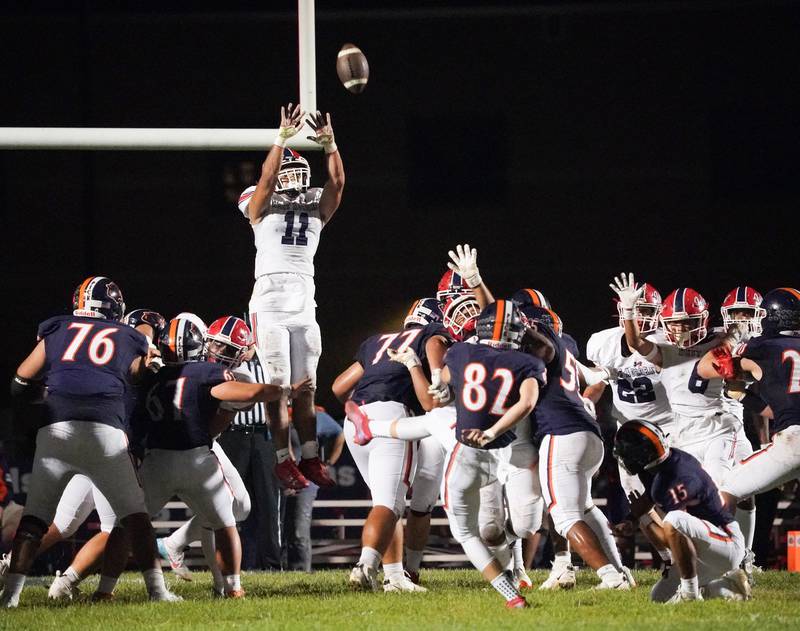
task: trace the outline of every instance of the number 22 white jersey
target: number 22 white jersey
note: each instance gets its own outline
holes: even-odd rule
[[[257,251],[255,265],[255,279],[270,273],[298,273],[314,277],[314,257],[317,250],[323,224],[319,210],[319,203],[323,188],[310,188],[293,198],[280,193],[273,193],[269,200],[267,209],[261,220],[252,226]],[[238,207],[247,219],[248,217],[247,205],[257,187],[251,186],[244,190],[239,198]]]
[[[660,370],[636,352],[630,352],[625,341],[624,332],[620,327],[613,327],[593,334],[588,341],[586,351],[587,358],[597,366],[616,369],[617,377],[610,385],[613,397],[614,416],[620,423],[635,419],[643,419],[664,426],[673,421],[673,413],[662,380]],[[655,335],[648,338],[655,343]]]

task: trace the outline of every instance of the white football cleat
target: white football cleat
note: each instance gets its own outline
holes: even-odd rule
[[[518,590],[525,589],[532,589],[533,585],[531,579],[524,568],[520,567],[514,569],[513,577],[513,581],[514,585]]]
[[[632,585],[627,576],[629,575],[624,572],[618,572],[616,576],[607,578],[608,580],[604,579],[597,585],[592,588],[596,590],[615,590],[626,591],[631,590],[635,585],[635,581]]]
[[[722,578],[725,582],[728,589],[732,592],[733,596],[726,598],[729,600],[739,601],[748,600],[752,597],[751,585],[745,571],[741,569],[736,569],[725,573]]]
[[[349,578],[349,585],[354,589],[362,591],[377,591],[379,587],[377,579],[377,573],[376,569],[358,563],[351,571]]]
[[[192,572],[185,563],[183,551],[175,550],[169,546],[166,538],[159,538],[156,540],[158,552],[160,556],[169,563],[172,570],[178,577],[185,581],[193,581]]]
[[[48,598],[56,600],[70,600],[77,599],[80,595],[80,591],[76,584],[74,586],[70,580],[57,571],[55,577],[48,590]]]
[[[0,556],[0,589],[4,588],[6,581],[6,577],[9,571],[10,567],[10,552],[4,554]]]
[[[679,604],[684,602],[704,600],[700,592],[693,594],[678,589],[674,595],[670,599],[665,602],[665,604]]]
[[[170,591],[166,591],[161,593],[155,594],[151,594],[148,599],[153,602],[179,602],[184,601],[182,597]]]
[[[427,592],[427,589],[413,582],[407,572],[402,577],[393,576],[393,577],[384,579],[383,586],[384,592]]]
[[[574,566],[570,564],[555,566],[554,565],[547,579],[539,586],[538,590],[547,590],[570,589],[574,588],[576,584],[576,574]]]

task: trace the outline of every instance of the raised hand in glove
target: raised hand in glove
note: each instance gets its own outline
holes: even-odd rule
[[[614,282],[608,285],[618,296],[620,305],[622,308],[622,316],[624,320],[633,320],[635,317],[635,306],[637,301],[642,295],[644,291],[644,285],[637,288],[633,273],[629,273],[626,278],[626,273],[622,273],[615,277]]]
[[[307,136],[307,139],[317,143],[322,146],[325,153],[328,154],[333,153],[338,150],[335,141],[331,122],[330,113],[324,115],[318,111],[314,114],[311,114],[306,122],[315,132],[315,136]]]
[[[431,384],[428,389],[428,393],[435,399],[443,403],[448,402],[451,397],[451,392],[449,386],[441,380],[441,369],[433,369],[431,372]]]
[[[450,250],[448,253],[452,262],[447,262],[448,268],[462,276],[470,288],[478,287],[482,282],[477,263],[477,249],[471,248],[468,244],[460,245],[456,245],[456,251]]]
[[[302,126],[304,113],[301,109],[299,104],[294,105],[290,103],[286,106],[281,108],[281,119],[278,134],[274,144],[284,148],[287,141],[296,134]]]
[[[387,349],[387,353],[391,361],[394,361],[403,364],[406,368],[410,370],[415,367],[421,366],[421,361],[413,349],[409,347],[399,352],[391,348]]]

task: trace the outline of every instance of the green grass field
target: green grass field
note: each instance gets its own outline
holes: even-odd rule
[[[48,604],[44,587],[30,586],[23,594],[19,609],[0,612],[0,630],[76,629],[220,629],[243,628],[348,630],[377,629],[519,629],[522,625],[550,629],[605,628],[663,629],[670,628],[715,629],[800,629],[800,574],[768,572],[759,576],[752,601],[735,603],[714,601],[668,606],[648,602],[649,589],[659,576],[654,572],[636,572],[639,587],[633,592],[594,592],[589,589],[596,581],[589,572],[580,571],[578,587],[570,592],[528,592],[526,596],[533,607],[527,610],[507,611],[501,599],[473,570],[425,570],[423,580],[430,591],[425,594],[352,593],[346,586],[346,571],[321,571],[312,575],[293,573],[274,574],[248,573],[242,579],[249,596],[244,601],[224,601],[210,598],[210,574],[196,572],[194,582],[183,582],[168,574],[169,585],[186,599],[185,603],[146,603],[142,581],[136,574],[126,574],[117,591],[117,602],[92,605],[84,600],[70,605]],[[545,571],[531,573],[535,583],[545,579]],[[86,581],[83,593],[91,593],[96,580]]]

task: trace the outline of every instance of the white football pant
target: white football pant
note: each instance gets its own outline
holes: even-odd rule
[[[53,522],[64,539],[71,537],[94,509],[96,509],[100,520],[101,531],[108,533],[112,531],[116,521],[116,517],[108,501],[92,483],[88,477],[79,474],[74,476],[67,485],[58,504]]]
[[[773,489],[800,477],[800,425],[792,425],[774,435],[773,440],[768,446],[754,453],[728,472],[720,485],[721,490],[741,499]]]

